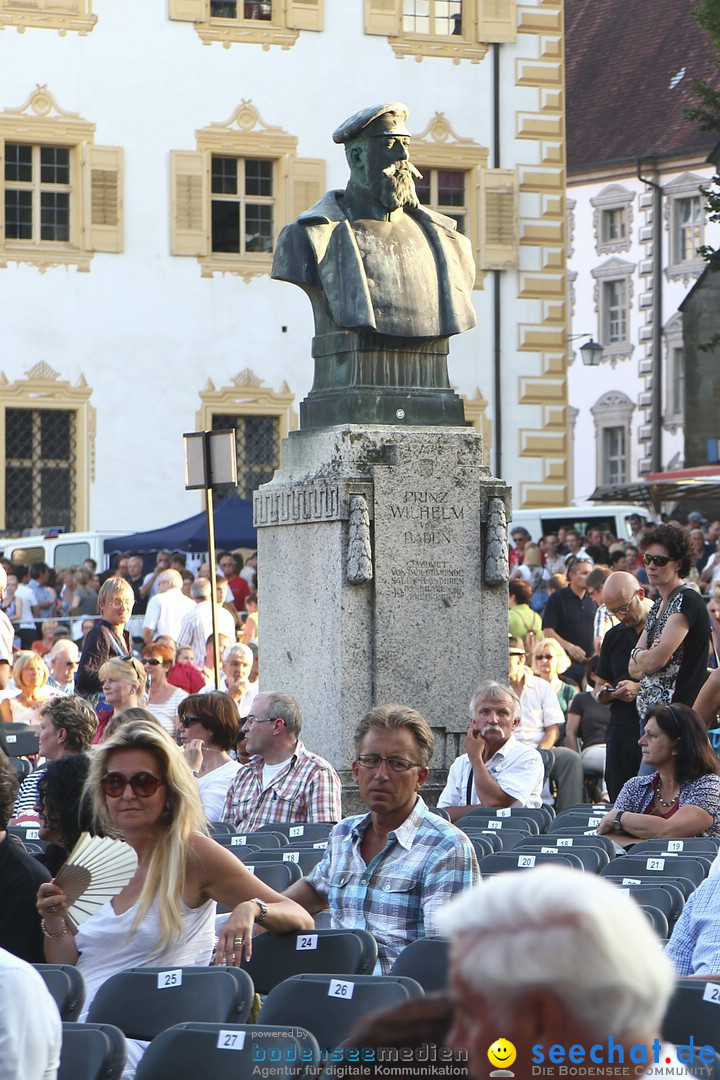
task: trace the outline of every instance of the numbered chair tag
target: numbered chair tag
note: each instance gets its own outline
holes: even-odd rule
[[[318,944],[318,934],[308,935],[303,934],[297,938],[296,951],[317,950]]]
[[[182,983],[182,969],[179,968],[160,972],[157,977],[157,983],[158,989],[163,989],[180,986]]]
[[[590,817],[587,822],[588,826],[595,826],[599,825],[602,820],[602,817]]]
[[[240,836],[234,835],[236,836],[231,836],[230,846],[245,846],[247,843],[247,837],[244,835]]]
[[[642,883],[641,879],[626,878],[624,876],[621,883],[624,886],[640,885]]]
[[[34,840],[39,839],[39,830],[36,828],[28,828],[25,833],[25,839],[30,840]]]
[[[534,867],[536,862],[536,857],[533,855],[519,855],[517,863],[518,867],[529,868]]]
[[[15,735],[10,734],[6,735],[6,741],[8,744],[12,744],[17,743],[17,736]]]
[[[282,861],[285,862],[299,863],[299,852],[287,852],[282,854]]]
[[[256,872],[255,867],[256,866],[252,865],[245,864],[245,868],[251,873],[254,875]]]
[[[502,822],[498,820],[488,820],[487,825],[488,829],[502,829]]]
[[[646,862],[646,869],[649,871],[662,871],[665,866],[665,858],[648,858]]]
[[[684,850],[684,840],[669,840],[667,843],[668,852],[676,852]]]
[[[328,841],[319,841],[312,844],[313,849],[326,849],[328,845]]]
[[[559,854],[559,847],[541,847],[540,852],[542,854]]]
[[[329,987],[328,996],[348,1000],[353,997],[354,989],[354,983],[350,982],[345,982],[340,980],[332,979]]]
[[[720,1004],[720,984],[716,982],[709,982],[706,983],[703,995],[703,1000],[715,1004]]]
[[[573,837],[564,837],[556,839],[556,843],[558,847],[565,846],[569,846],[567,847],[573,846]]]
[[[243,1031],[220,1030],[218,1035],[217,1048],[224,1050],[243,1050],[247,1033]]]
[[[288,832],[290,837],[299,837],[304,835],[304,826],[295,826],[289,828]]]
[[[504,808],[500,808],[496,810],[496,816],[504,818],[511,817],[511,811],[509,807]]]

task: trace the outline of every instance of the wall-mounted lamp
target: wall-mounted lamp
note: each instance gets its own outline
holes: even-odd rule
[[[570,335],[568,339],[570,341],[579,338],[589,338],[580,348],[583,364],[586,366],[598,366],[601,361],[604,349],[602,345],[593,340],[592,335],[587,333]]]

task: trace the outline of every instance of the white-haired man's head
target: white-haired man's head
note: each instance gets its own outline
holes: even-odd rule
[[[503,1031],[487,1031],[487,1047],[500,1035],[512,1040],[514,1018],[527,1014],[526,1002],[541,991],[552,994],[568,1024],[599,1038],[657,1034],[674,985],[674,971],[642,909],[614,885],[595,875],[547,865],[533,870],[498,875],[463,893],[439,917],[439,932],[452,937],[452,975],[460,1000],[465,992],[488,1003],[495,1025],[506,1025]]]

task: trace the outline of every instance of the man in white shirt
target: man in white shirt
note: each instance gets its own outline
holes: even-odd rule
[[[2,1076],[22,1078],[22,1080],[55,1080],[59,1064],[62,1039],[62,1030],[59,1012],[42,978],[34,968],[23,960],[0,948],[0,1057]]]
[[[211,592],[211,582],[206,578],[198,577],[191,585],[191,598],[196,601],[196,606],[184,617],[177,639],[178,648],[185,645],[191,646],[194,651],[194,662],[200,668],[204,667],[207,639],[212,633]],[[236,624],[231,613],[219,605],[217,611],[218,634],[223,636],[230,643],[236,642]],[[225,584],[223,579],[222,586],[224,592]]]
[[[540,807],[545,765],[535,749],[520,744],[514,734],[521,722],[521,703],[515,692],[508,687],[493,681],[480,683],[470,703],[470,724],[465,740],[465,753],[459,756],[451,766],[446,785],[438,801],[438,806],[447,809],[452,822],[462,817],[474,806],[501,807],[519,806]]]
[[[558,787],[554,805],[557,812],[585,801],[584,776],[581,758],[576,751],[555,745],[565,720],[556,694],[550,683],[536,675],[525,664],[526,655],[524,646],[520,639],[510,636],[509,641],[509,684],[519,698],[521,706],[521,720],[516,735],[519,741],[540,750],[551,750],[555,762],[550,771],[550,779]],[[547,793],[544,801],[552,801]]]
[[[177,570],[168,569],[161,572],[157,579],[157,592],[148,600],[143,626],[143,637],[146,645],[162,636],[168,636],[177,641],[184,617],[195,609],[195,602],[182,592],[183,579]]]

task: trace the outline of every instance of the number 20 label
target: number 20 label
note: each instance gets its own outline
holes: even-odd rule
[[[720,1004],[720,983],[711,982],[706,983],[703,995],[703,1000],[716,1004]]]

